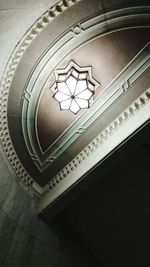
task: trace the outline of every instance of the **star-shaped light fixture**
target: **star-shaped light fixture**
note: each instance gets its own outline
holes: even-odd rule
[[[55,71],[56,81],[54,87],[55,85],[55,92],[54,90],[53,98],[57,100],[59,103],[61,111],[62,110],[69,110],[75,114],[76,114],[82,109],[84,109],[89,108],[93,100],[93,96],[97,87],[99,84],[98,82],[94,80],[91,74],[91,67],[79,67],[75,62],[71,61],[68,66],[64,69],[59,70]]]

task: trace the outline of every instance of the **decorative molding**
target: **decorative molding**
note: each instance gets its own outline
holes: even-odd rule
[[[30,101],[31,98],[31,94],[29,92],[25,91],[24,92],[23,98],[28,101]]]
[[[41,172],[45,171],[47,167],[49,167],[53,162],[55,160],[61,155],[80,137],[81,133],[79,129],[83,129],[82,134],[86,132],[112,104],[122,96],[125,92],[129,90],[134,83],[139,79],[150,66],[150,43],[148,43],[138,54],[135,58],[131,60],[124,70],[117,76],[105,90],[102,94],[100,94],[90,107],[90,109],[85,112],[69,127],[46,151],[45,153],[41,153],[41,148],[39,151],[36,145],[34,145],[35,141],[33,140],[34,136],[31,129],[33,128],[31,124],[30,115],[29,111],[27,115],[28,120],[22,120],[22,125],[24,133],[24,136],[29,153],[33,153],[38,155],[39,161],[35,160],[34,162],[40,171]],[[28,106],[33,106],[32,101],[26,106],[23,105],[23,113],[22,118],[24,118],[24,114],[26,114]],[[49,157],[55,158],[53,161],[48,161]],[[54,90],[53,85],[51,90]],[[67,70],[70,66],[69,64]],[[40,147],[40,143],[38,141],[39,145]],[[61,147],[59,145],[61,142]]]
[[[82,24],[78,23],[73,27],[73,32],[75,35],[79,35],[81,33],[82,29],[81,25]]]
[[[150,88],[142,94],[125,110],[113,121],[95,138],[70,162],[55,176],[50,180],[49,184],[49,188],[43,195],[40,206],[40,211],[52,203],[59,196],[67,190],[82,177],[83,177],[103,161],[105,157],[115,149],[121,142],[125,142],[127,138],[130,138],[130,135],[146,122],[150,121]]]
[[[42,15],[33,25],[27,32],[20,41],[14,50],[8,62],[4,72],[0,86],[1,87],[0,94],[0,140],[4,151],[6,155],[8,160],[15,171],[18,177],[18,181],[23,183],[25,185],[32,188],[37,193],[41,194],[42,190],[41,186],[39,186],[29,174],[23,166],[18,157],[13,146],[9,132],[7,118],[7,105],[10,87],[14,75],[17,67],[25,51],[40,32],[53,20],[61,13],[76,3],[82,0],[60,0],[57,4],[53,6]],[[30,93],[26,91],[25,97],[28,101],[30,97]]]
[[[52,96],[57,102],[57,103],[62,111],[67,110],[68,110],[74,114],[76,114],[81,110],[90,108],[93,102],[95,92],[100,83],[97,82],[92,75],[92,67],[90,66],[81,67],[72,60],[71,60],[67,66],[63,69],[57,69],[55,72],[55,90]],[[72,90],[72,84],[73,80],[75,83]],[[70,104],[66,106],[66,100],[68,104],[68,100]],[[62,97],[65,97],[65,102],[64,99],[62,101]],[[88,95],[85,94],[85,91],[88,92]],[[64,86],[65,88],[65,93],[64,90]],[[82,99],[82,103],[81,105],[81,101]],[[63,90],[62,88],[63,85]],[[61,95],[61,100],[60,98]]]
[[[2,144],[3,149],[12,167],[15,171],[18,177],[18,182],[23,182],[23,184],[27,186],[32,188],[36,193],[42,194],[46,190],[48,185],[42,188],[34,180],[28,173],[23,166],[18,157],[13,146],[9,132],[7,118],[7,104],[9,92],[12,80],[15,73],[17,67],[24,53],[31,43],[42,30],[53,20],[61,13],[68,8],[81,0],[62,0],[64,1],[59,1],[59,3],[53,6],[40,17],[27,32],[16,47],[10,58],[2,77],[0,95],[0,140]],[[77,165],[81,163],[82,157],[77,156],[71,163],[69,163],[61,173],[67,175],[67,173],[73,170]],[[60,173],[53,181],[57,184],[59,180],[63,179],[63,175],[59,177]],[[141,8],[141,12],[148,12],[149,7],[137,7]],[[77,36],[81,35],[76,32],[78,32],[76,27],[74,34]],[[146,100],[142,98],[142,104],[143,106]],[[122,13],[124,16],[125,9],[123,9]],[[82,31],[86,25],[82,25]],[[105,18],[103,24],[107,18],[104,14]],[[136,10],[137,6],[132,8]],[[148,97],[149,99],[149,92],[147,92]],[[107,28],[107,32],[111,29]],[[104,29],[102,32],[106,32]],[[28,98],[28,94],[25,96]],[[88,151],[84,154],[89,153]],[[93,149],[92,147],[88,149]],[[85,156],[83,154],[83,159]],[[147,16],[149,17],[149,13]]]

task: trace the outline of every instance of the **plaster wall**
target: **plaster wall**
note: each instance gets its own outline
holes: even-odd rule
[[[59,1],[55,0],[46,0],[42,1],[38,0],[34,1],[35,0],[10,0],[4,1],[6,0],[1,0],[0,3],[0,49],[1,53],[0,58],[0,79],[4,70],[11,53],[12,53],[15,47],[25,33],[38,18],[48,9],[57,2]],[[32,14],[31,16],[31,12],[32,10]]]
[[[24,189],[16,180],[15,174],[13,173],[8,164],[1,148],[0,149],[0,267],[34,267],[32,266],[41,267],[58,267],[95,266],[85,247],[73,236],[72,232],[65,231],[61,222],[57,225],[48,226],[37,217],[37,209],[39,201],[39,198],[34,195],[29,189]]]

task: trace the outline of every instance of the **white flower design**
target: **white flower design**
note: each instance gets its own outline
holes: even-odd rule
[[[68,71],[69,72],[62,73],[62,72],[57,74],[58,78],[55,85],[56,85],[55,90],[53,97],[55,99],[59,102],[60,108],[62,110],[69,110],[75,114],[76,114],[82,109],[89,108],[91,103],[93,99],[93,96],[95,92],[95,88],[94,79],[90,80],[88,70],[84,71],[78,71],[75,67],[75,63],[73,62],[74,67],[73,65]]]

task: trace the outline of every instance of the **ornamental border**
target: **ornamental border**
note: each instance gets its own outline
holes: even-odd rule
[[[9,60],[3,73],[1,84],[0,99],[0,139],[3,149],[8,160],[18,176],[17,180],[21,183],[21,181],[25,185],[33,189],[37,193],[41,195],[47,188],[50,185],[47,185],[43,188],[31,177],[23,166],[18,157],[15,151],[11,140],[7,123],[7,103],[9,92],[10,85],[17,66],[21,58],[25,51],[36,36],[40,32],[56,17],[61,13],[76,3],[82,0],[61,0],[56,4],[49,9],[37,20],[20,41],[14,50]],[[148,94],[149,97],[149,91]],[[62,172],[63,174],[63,169]]]
[[[35,97],[33,102],[32,97],[33,91],[36,91],[36,95],[39,95],[38,88],[35,89],[32,83],[37,82],[38,78],[43,70],[38,71],[38,72],[31,82],[30,86],[28,85],[25,89],[25,93],[26,97],[24,99],[22,112],[28,117],[27,121],[22,120],[22,125],[23,133],[27,148],[30,155],[34,163],[38,169],[41,173],[45,171],[65,150],[83,134],[85,133],[88,127],[90,127],[90,122],[93,123],[94,119],[92,120],[90,115],[88,111],[86,113],[87,117],[84,120],[84,124],[75,122],[72,125],[74,130],[75,123],[78,131],[72,130],[69,126],[67,130],[69,133],[67,138],[65,137],[66,131],[50,146],[47,149],[44,153],[41,153],[41,149],[36,128],[36,137],[33,135],[31,122],[30,121],[30,113],[35,112],[34,107]],[[105,32],[103,28],[105,23],[109,24],[110,31],[114,31],[113,26],[116,21],[122,24],[124,20],[138,19],[137,17],[144,19],[145,17],[150,19],[150,14],[146,12],[148,10],[144,5],[142,10],[142,14],[139,14],[140,8],[139,6],[137,7],[132,7],[132,13],[130,8],[126,8],[119,10],[113,11],[103,14],[99,11],[95,17],[91,16],[82,20],[74,25],[73,27],[69,28],[65,31],[61,37],[59,35],[57,42],[51,43],[50,48],[54,47],[59,41],[64,39],[64,44],[62,40],[61,43],[61,51],[66,44],[66,40],[68,40],[67,43],[72,40],[75,36],[83,39],[82,44],[89,39],[88,33],[93,32],[93,28],[97,28],[96,33],[97,36],[101,36]],[[128,85],[129,76],[124,82],[124,84],[120,84],[120,93],[117,88],[116,99],[113,95],[114,102],[118,98],[126,91],[131,88],[132,82]],[[94,114],[92,111],[92,117],[96,119],[100,112],[98,107],[95,106],[95,103],[92,103],[95,109]],[[77,35],[72,35],[74,30],[77,26],[80,30]],[[62,145],[60,150],[57,144],[61,139]],[[90,39],[95,38],[95,35],[90,35]],[[53,58],[53,54],[52,54],[47,62]],[[87,38],[84,37],[87,30]],[[84,114],[76,121],[80,122],[79,121]],[[35,66],[32,71],[36,71]],[[29,110],[29,106],[33,108]],[[44,51],[44,58],[46,54]],[[134,75],[132,72],[130,76]],[[41,57],[41,62],[43,59]],[[111,97],[107,97],[111,99]],[[105,15],[107,18],[106,20]]]
[[[42,155],[38,153],[38,150],[34,149],[34,145],[31,151],[31,144],[27,144],[30,140],[34,143],[33,140],[34,139],[29,131],[25,134],[24,132],[24,136],[29,153],[41,173],[54,162],[59,156],[63,154],[66,149],[82,135],[88,130],[93,123],[97,121],[100,116],[117,100],[130,89],[135,82],[139,79],[150,66],[150,55],[149,51],[150,43],[147,43],[141,50],[129,63],[125,68],[105,89],[102,95],[98,96],[95,103],[91,106],[90,111],[86,111],[86,114],[83,113],[77,120],[78,121],[73,122],[71,126],[60,136],[54,142],[47,150],[46,155]],[[59,144],[61,139],[61,147],[60,149]],[[25,136],[29,136],[27,141]],[[24,128],[25,126],[23,124],[23,130]],[[28,120],[30,124],[30,120]]]
[[[0,95],[0,139],[3,149],[8,160],[18,176],[18,182],[23,182],[27,186],[32,188],[36,193],[41,194],[42,192],[42,187],[31,177],[23,166],[18,157],[12,144],[7,123],[7,103],[11,82],[13,78],[15,71],[20,60],[25,51],[33,40],[36,38],[37,34],[41,32],[47,25],[49,23],[53,20],[60,14],[81,0],[62,0],[57,3],[51,7],[45,12],[40,17],[31,27],[21,39],[12,53],[10,58],[3,73],[2,77]]]
[[[96,150],[100,148],[101,144],[105,142],[116,132],[128,121],[134,116],[138,113],[149,103],[150,103],[150,88],[148,88],[145,92],[140,95],[129,107],[125,110],[115,119],[100,133],[72,160],[56,175],[51,179],[49,183],[49,187],[48,191],[53,191],[57,185],[69,175],[85,160]]]

